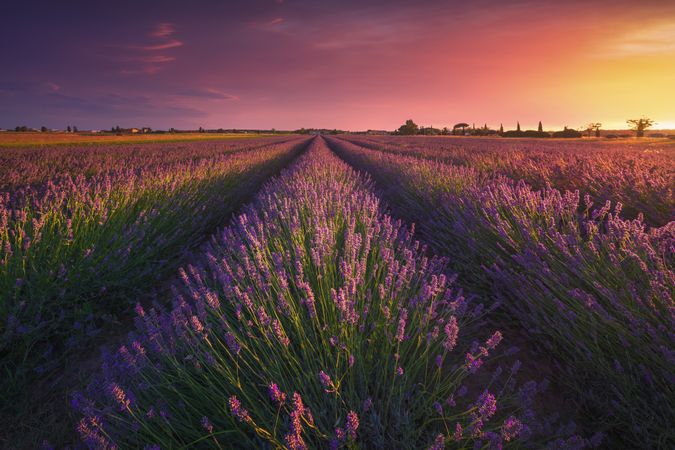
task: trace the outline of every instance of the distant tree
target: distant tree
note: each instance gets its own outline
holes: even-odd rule
[[[199,133],[203,133],[204,131],[204,129],[200,126],[198,130]]]
[[[43,133],[48,131],[47,127],[43,126],[42,126],[40,130],[42,133],[43,131]]]
[[[25,125],[21,126],[16,126],[15,129],[16,132],[27,132],[29,130],[27,126]]]
[[[641,138],[639,137],[644,137],[644,131],[649,128],[656,124],[656,122],[649,118],[642,118],[638,119],[630,119],[626,121],[636,133],[636,137]]]
[[[412,119],[408,119],[405,123],[405,124],[399,127],[398,132],[399,134],[404,135],[416,135],[419,129],[418,125],[414,123]]]
[[[576,130],[568,128],[565,125],[564,130],[555,132],[554,131],[553,136],[555,138],[578,138],[582,137],[582,133]]]
[[[503,124],[500,124],[499,134],[503,134],[504,132]]]
[[[72,132],[72,130],[70,125],[68,125],[67,128],[67,132],[70,132],[68,133]]]
[[[517,125],[517,131],[520,132],[521,130],[521,128],[518,120]]]
[[[74,133],[77,133],[78,132],[78,128],[75,126],[74,125],[72,129]]]
[[[456,134],[457,129],[461,128],[461,135],[464,135],[465,133],[465,129],[468,128],[468,124],[466,123],[458,123],[453,126],[453,132],[452,130],[453,135]]]
[[[447,127],[443,127],[442,131],[441,129],[441,134],[443,135],[447,135],[451,132],[450,131]]]
[[[542,123],[543,122],[539,121],[538,128],[538,132],[543,132],[543,128]]]
[[[594,132],[596,137],[600,137],[600,127],[603,125],[600,123],[589,123],[586,127],[586,129],[588,137],[592,137],[591,136]]]

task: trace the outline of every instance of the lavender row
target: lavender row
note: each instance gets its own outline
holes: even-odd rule
[[[200,142],[126,144],[53,146],[30,148],[3,148],[0,152],[0,191],[12,192],[30,186],[40,191],[48,181],[58,184],[58,180],[65,178],[76,178],[81,175],[87,178],[97,175],[109,175],[113,177],[117,171],[139,168],[153,171],[173,164],[212,158],[217,155],[257,148],[273,144],[280,144],[295,138],[281,135],[280,137],[235,139],[199,141]]]
[[[642,213],[649,225],[661,226],[675,219],[675,143],[663,142],[615,142],[579,141],[567,142],[530,139],[503,140],[472,138],[406,137],[365,137],[345,136],[344,138],[355,144],[378,150],[442,161],[455,165],[468,166],[490,175],[504,176],[517,180],[523,180],[536,190],[544,189],[550,186],[562,191],[580,191],[591,196],[596,202],[603,203],[608,200],[624,204],[624,215],[633,218]]]
[[[73,404],[83,415],[77,429],[89,448],[165,448],[201,446],[215,448],[478,448],[520,444],[533,430],[527,410],[519,416],[507,402],[519,364],[493,377],[476,374],[497,350],[503,335],[479,329],[480,341],[467,331],[485,315],[481,305],[463,296],[447,272],[445,259],[425,256],[425,250],[400,223],[381,213],[379,201],[371,192],[369,181],[332,155],[321,138],[316,138],[305,155],[263,190],[233,225],[216,234],[203,250],[201,259],[181,270],[170,309],[137,307],[136,329],[128,343],[106,359],[101,373],[83,394],[74,395]],[[521,405],[528,406],[537,383],[520,390]]]
[[[212,157],[190,159],[154,166],[155,155],[148,158],[149,169],[135,159],[136,166],[123,166],[110,173],[90,177],[64,178],[57,182],[48,182],[44,192],[25,195],[18,200],[7,192],[0,199],[0,351],[2,355],[2,372],[7,375],[0,384],[4,414],[14,414],[5,410],[23,406],[14,398],[25,398],[24,390],[34,379],[46,377],[62,368],[62,358],[83,346],[100,331],[101,321],[111,321],[120,312],[130,307],[129,299],[149,289],[177,267],[186,251],[198,243],[230,214],[255,187],[284,165],[305,146],[307,141],[296,139],[287,143],[273,144],[254,150],[224,154],[217,149]]]
[[[335,138],[328,142],[338,154],[357,167],[369,171],[399,214],[419,223],[421,235],[439,253],[452,256],[453,267],[461,273],[472,288],[492,295],[510,317],[550,354],[561,382],[565,384],[589,419],[591,428],[607,431],[616,445],[634,448],[668,448],[675,442],[672,425],[675,421],[675,306],[674,301],[675,223],[647,231],[643,221],[621,219],[619,204],[612,209],[609,203],[594,209],[589,197],[581,200],[578,194],[550,189],[535,191],[525,184],[487,177],[475,169],[368,149]]]

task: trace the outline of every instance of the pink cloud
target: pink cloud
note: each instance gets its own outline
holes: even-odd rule
[[[149,75],[154,74],[160,71],[162,67],[156,66],[145,66],[138,69],[123,69],[119,71],[120,74],[125,75],[130,75],[145,74]]]
[[[141,57],[137,60],[144,62],[149,63],[163,63],[175,61],[176,58],[171,56],[157,55],[158,56],[153,56]]]
[[[121,62],[130,63],[141,63],[140,67],[125,67],[118,72],[123,75],[152,75],[157,73],[162,69],[162,65],[176,60],[175,56],[165,55],[153,55],[148,53],[172,49],[183,46],[183,42],[170,37],[177,31],[172,23],[158,23],[148,35],[153,38],[154,43],[149,43],[138,45],[132,45],[124,48],[135,52],[135,54],[124,56],[116,59]]]
[[[156,27],[154,31],[150,33],[150,36],[162,39],[167,38],[175,32],[175,28],[173,24],[169,23],[159,23]]]
[[[167,42],[159,44],[142,46],[136,47],[131,47],[147,51],[152,51],[169,49],[179,47],[183,45],[183,42],[175,39],[173,39]]]
[[[180,96],[187,97],[200,98],[210,100],[215,100],[238,101],[239,97],[218,89],[212,88],[192,88],[190,89],[186,89],[176,93],[175,95]]]

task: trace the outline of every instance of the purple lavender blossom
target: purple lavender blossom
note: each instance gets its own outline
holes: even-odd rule
[[[202,428],[203,428],[210,434],[212,434],[214,428],[212,424],[206,416],[203,416],[200,423],[201,423]]]
[[[280,390],[276,383],[270,383],[268,387],[268,393],[271,400],[279,406],[284,405],[286,398],[286,394]]]
[[[232,395],[228,401],[228,405],[231,412],[240,422],[250,422],[251,418],[247,410],[242,407],[240,402],[236,396]]]
[[[334,391],[333,383],[329,375],[327,375],[322,369],[319,374],[319,379],[321,383],[324,388],[325,392],[329,393]]]
[[[459,441],[461,441],[463,437],[463,429],[460,423],[458,422],[457,421],[455,428],[455,430],[453,435],[453,439],[458,442]]]
[[[476,406],[478,407],[477,417],[486,420],[492,417],[495,413],[497,409],[497,404],[494,396],[486,390],[479,396]]]
[[[293,394],[293,409],[290,415],[290,431],[286,434],[285,439],[286,443],[291,450],[304,450],[307,448],[303,438],[302,437],[302,419],[306,414],[306,410],[300,395],[297,392]]]
[[[443,344],[444,348],[448,351],[452,351],[456,345],[459,332],[459,329],[456,317],[452,316],[448,321],[444,327],[445,337]]]
[[[504,440],[508,442],[517,437],[522,430],[523,426],[521,422],[513,416],[511,416],[505,420],[501,430],[501,434]]]
[[[359,419],[357,413],[353,411],[349,411],[347,415],[346,422],[345,426],[347,434],[351,440],[356,440],[357,436],[357,431],[359,427]]]
[[[224,337],[225,339],[226,344],[231,352],[237,355],[239,354],[241,350],[241,346],[240,345],[237,341],[235,336],[231,332],[227,332]]]
[[[494,349],[502,340],[502,335],[500,331],[495,331],[495,332],[486,342],[486,346],[490,349]]]
[[[433,444],[429,447],[429,450],[444,450],[445,448],[445,438],[442,434],[438,434],[435,439]]]
[[[109,393],[117,403],[120,410],[127,410],[130,406],[130,400],[125,392],[117,383],[112,382],[108,384],[108,391]]]
[[[403,341],[405,338],[405,331],[407,316],[407,310],[404,308],[402,308],[400,314],[399,322],[398,323],[397,332],[395,338],[399,343]]]

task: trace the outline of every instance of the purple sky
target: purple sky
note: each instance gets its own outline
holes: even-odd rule
[[[675,76],[675,3],[662,1],[630,2],[622,0],[593,2],[571,1],[562,6],[552,1],[365,1],[273,0],[225,1],[25,1],[3,2],[0,8],[0,128],[18,125],[107,129],[114,125],[189,128],[277,128],[322,127],[350,129],[393,129],[409,117],[424,125],[444,126],[463,121],[512,128],[518,119],[525,127],[534,127],[539,119],[548,127],[579,126],[594,120],[617,126],[633,115],[649,115],[662,124],[675,124]]]

